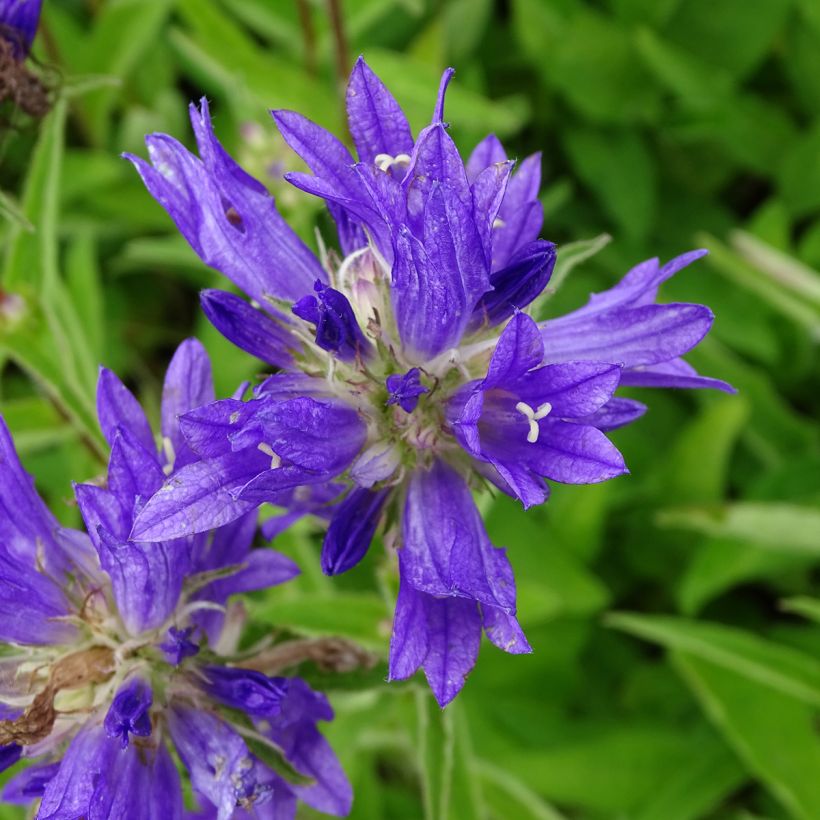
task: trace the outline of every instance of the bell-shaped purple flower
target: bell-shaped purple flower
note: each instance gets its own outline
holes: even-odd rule
[[[330,251],[320,263],[284,224],[263,188],[237,167],[214,137],[207,104],[191,111],[201,162],[168,136],[147,137],[152,165],[132,157],[147,185],[201,257],[240,287],[259,307],[206,297],[206,309],[215,325],[242,349],[283,369],[256,388],[251,399],[219,401],[183,414],[179,427],[195,459],[172,476],[136,514],[130,539],[163,543],[225,525],[268,501],[287,510],[268,525],[274,533],[309,513],[328,523],[320,561],[326,574],[342,573],[359,562],[384,523],[385,544],[398,552],[400,583],[390,651],[390,676],[399,679],[423,668],[440,703],[451,701],[474,664],[482,630],[497,647],[514,654],[530,650],[517,620],[514,577],[505,553],[490,543],[472,499],[472,489],[488,481],[529,507],[548,498],[548,482],[595,483],[626,474],[625,460],[603,432],[631,423],[647,409],[642,403],[616,395],[619,385],[732,388],[722,382],[698,376],[681,358],[709,331],[713,314],[701,304],[658,304],[658,286],[700,254],[686,254],[662,266],[654,259],[637,266],[619,284],[568,315],[538,322],[526,314],[545,292],[556,261],[556,246],[541,238],[540,154],[513,163],[494,134],[482,140],[465,164],[444,120],[446,93],[454,71],[443,72],[429,124],[414,136],[397,100],[360,57],[351,74],[345,101],[356,157],[339,139],[295,111],[277,110],[272,116],[283,137],[310,170],[285,175],[294,186],[325,201],[338,230],[341,261]],[[282,317],[288,302],[294,316]]]

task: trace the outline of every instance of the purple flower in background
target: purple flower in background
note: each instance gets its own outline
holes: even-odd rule
[[[5,425],[0,423],[0,640],[4,643],[0,687],[0,767],[6,769],[22,758],[34,762],[7,782],[1,799],[13,803],[40,802],[36,817],[69,820],[80,817],[183,818],[182,784],[171,754],[172,747],[187,770],[197,803],[220,820],[248,813],[253,816],[295,817],[298,800],[336,816],[348,813],[352,794],[340,764],[315,725],[334,716],[326,699],[297,678],[269,677],[260,672],[227,665],[236,651],[245,611],[231,595],[284,583],[299,573],[294,563],[270,549],[251,549],[256,529],[256,512],[241,515],[225,526],[168,542],[142,543],[128,538],[135,517],[159,487],[197,459],[180,434],[178,416],[214,398],[209,361],[200,343],[189,339],[178,348],[166,375],[162,404],[162,433],[160,449],[138,401],[110,371],[101,370],[98,393],[99,422],[111,449],[106,485],[77,484],[75,494],[89,534],[61,528],[35,492],[32,481],[22,468]],[[294,784],[268,765],[278,756],[305,777]]]
[[[41,10],[42,0],[0,0],[0,37],[11,45],[13,54],[17,60],[23,60],[27,55],[30,49],[38,26]]]
[[[252,399],[217,401],[181,416],[180,428],[187,446],[201,459],[179,469],[137,514],[132,537],[164,543],[228,523],[266,501],[288,508],[280,526],[311,512],[329,519],[321,565],[328,574],[344,572],[360,561],[383,521],[391,521],[384,540],[397,548],[400,580],[390,657],[390,678],[406,678],[422,666],[440,705],[457,694],[476,660],[482,629],[499,648],[514,654],[531,651],[517,621],[514,576],[505,552],[491,545],[471,493],[488,482],[528,506],[546,500],[549,480],[570,483],[602,482],[626,472],[623,458],[603,433],[634,420],[645,410],[643,404],[614,395],[619,385],[731,388],[698,375],[679,358],[705,337],[714,317],[703,305],[655,304],[659,284],[699,255],[690,253],[660,267],[656,259],[635,267],[619,284],[571,315],[537,324],[526,312],[548,284],[556,258],[555,245],[540,238],[540,156],[530,156],[514,168],[497,137],[487,136],[464,164],[443,122],[445,93],[453,71],[444,72],[431,123],[414,138],[398,103],[361,58],[353,70],[347,93],[349,124],[358,159],[335,137],[293,111],[272,113],[283,137],[313,172],[287,174],[290,183],[325,200],[338,228],[342,262],[331,253],[319,260],[283,221],[266,189],[237,166],[214,136],[207,102],[190,109],[200,157],[165,134],[147,136],[150,162],[130,156],[145,183],[201,258],[243,289],[252,302],[215,290],[203,294],[203,306],[211,322],[240,348],[281,370],[256,388]]]

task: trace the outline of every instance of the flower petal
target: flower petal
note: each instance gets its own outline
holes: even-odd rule
[[[97,387],[97,412],[101,429],[108,444],[113,445],[117,430],[121,427],[129,430],[147,451],[151,451],[156,449],[153,433],[143,410],[136,398],[112,371],[101,367]]]
[[[578,313],[545,322],[541,326],[546,361],[551,363],[582,359],[594,359],[619,363],[626,367],[658,364],[680,356],[698,344],[710,329],[714,316],[708,308],[696,304],[673,304],[659,305],[653,304],[625,309],[618,308],[588,315]]]
[[[413,147],[413,138],[405,115],[390,92],[360,55],[355,64],[347,87],[346,102],[349,126],[360,161],[372,163],[380,153],[394,157],[403,153],[410,155]]]
[[[253,449],[240,453],[228,453],[213,459],[208,459],[188,465],[173,475],[144,507],[134,522],[131,538],[137,541],[164,541],[223,526],[253,509],[257,503],[237,498],[235,493],[252,478],[266,469],[270,461],[258,450]]]
[[[460,475],[441,461],[436,461],[430,470],[417,470],[410,479],[403,519],[403,543],[400,568],[402,578],[416,589],[434,595],[461,596],[502,608],[511,612],[515,612],[515,589],[509,585],[507,575],[498,572],[499,553],[490,542],[468,487]]]
[[[293,364],[293,351],[301,351],[301,343],[283,324],[275,320],[234,294],[219,290],[212,289],[201,291],[200,302],[204,313],[213,326],[229,341],[246,352],[275,367],[287,368]],[[199,402],[198,407],[207,402]]]
[[[321,563],[323,572],[327,575],[335,575],[345,572],[355,566],[366,554],[379,523],[384,505],[390,494],[390,489],[375,491],[365,489],[354,489],[342,503],[336,507],[322,546]]]

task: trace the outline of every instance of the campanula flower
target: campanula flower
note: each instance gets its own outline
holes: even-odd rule
[[[180,433],[179,416],[213,399],[210,365],[201,344],[190,339],[181,345],[168,368],[163,391],[161,444],[159,448],[141,406],[113,372],[101,370],[97,397],[100,423],[111,452],[105,484],[77,484],[76,497],[89,534],[61,528],[36,493],[15,452],[8,430],[0,419],[0,639],[3,643],[0,680],[0,768],[7,769],[22,758],[31,763],[5,784],[2,800],[22,804],[39,801],[36,817],[53,820],[88,818],[183,818],[182,784],[172,753],[182,762],[200,809],[221,820],[245,815],[294,818],[298,800],[327,813],[343,815],[350,809],[351,790],[337,759],[315,725],[334,716],[326,699],[298,678],[276,677],[231,665],[245,611],[230,596],[286,582],[299,572],[294,563],[270,549],[252,549],[257,514],[251,512],[222,527],[166,542],[144,543],[128,538],[135,517],[156,490],[197,458]]]
[[[681,387],[729,386],[699,377],[680,358],[706,335],[714,318],[706,306],[656,303],[658,285],[698,255],[684,255],[662,267],[655,259],[636,267],[619,284],[569,316],[538,323],[526,312],[548,284],[556,258],[555,245],[539,237],[544,217],[539,199],[540,156],[530,156],[515,167],[496,136],[483,139],[464,164],[444,122],[445,93],[453,70],[443,75],[431,122],[415,138],[396,100],[361,58],[353,70],[347,92],[348,120],[357,158],[334,136],[294,111],[272,112],[279,131],[312,172],[285,175],[294,186],[324,199],[338,228],[341,259],[333,250],[316,257],[284,222],[267,190],[238,167],[215,138],[207,102],[190,109],[199,158],[166,134],[146,137],[150,162],[130,156],[151,194],[162,204],[201,259],[222,272],[248,295],[250,303],[230,294],[207,290],[202,305],[214,325],[239,347],[280,370],[255,388],[252,398],[222,400],[186,413],[179,422],[184,440],[201,460],[184,467],[155,494],[136,517],[132,538],[166,541],[221,526],[269,501],[289,510],[284,523],[311,512],[330,519],[321,558],[325,573],[345,572],[359,562],[381,526],[388,546],[397,548],[400,581],[390,653],[390,678],[406,678],[422,666],[440,705],[455,697],[476,660],[482,630],[495,645],[512,654],[531,651],[516,618],[515,584],[507,553],[491,544],[473,500],[473,490],[489,484],[531,506],[548,498],[547,480],[578,484],[604,481],[626,473],[625,460],[603,432],[628,423],[644,412],[643,404],[614,395],[620,384]]]

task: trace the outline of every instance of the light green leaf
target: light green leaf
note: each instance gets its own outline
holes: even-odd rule
[[[649,616],[627,613],[613,613],[605,618],[608,625],[645,640],[660,644],[667,648],[701,659],[778,692],[816,707],[820,706],[820,661],[795,649],[766,640],[738,629],[713,623],[695,621],[667,616]]]
[[[820,599],[813,598],[806,596],[797,596],[783,601],[781,605],[783,610],[789,612],[801,615],[806,618],[820,624]]]
[[[426,820],[480,820],[483,816],[483,800],[475,767],[471,742],[465,716],[458,702],[452,702],[445,710],[440,709],[429,692],[423,689],[417,693],[419,767],[421,775]]]
[[[480,759],[476,764],[476,770],[482,779],[486,801],[497,817],[514,816],[523,820],[566,820],[564,816],[551,806],[512,773],[500,766]]]
[[[787,573],[809,568],[816,559],[811,555],[782,553],[759,547],[744,541],[717,538],[711,539],[698,546],[680,581],[678,597],[682,610],[689,615],[695,614],[710,601],[732,587],[755,580],[775,580]]]
[[[742,539],[758,546],[782,553],[800,553],[820,556],[820,510],[809,507],[777,502],[739,502],[715,509],[697,507],[666,510],[658,514],[657,523],[661,526],[692,530],[719,538]]]
[[[814,820],[820,816],[820,779],[816,775],[820,768],[820,748],[816,728],[816,707],[732,669],[686,653],[675,653],[673,662],[695,694],[706,713],[754,774],[761,779],[796,820]]]
[[[707,815],[749,777],[736,755],[722,742],[703,743],[702,749],[682,766],[680,771],[667,780],[659,783],[656,791],[634,816],[633,820],[699,820]]]
[[[638,130],[606,131],[584,128],[564,131],[564,147],[577,174],[597,198],[601,206],[612,221],[627,236],[640,240],[645,239],[652,227],[656,216],[657,174],[653,154]]]
[[[370,648],[384,651],[390,631],[390,614],[382,600],[375,593],[357,593],[321,594],[303,593],[289,600],[282,600],[278,595],[275,599],[250,602],[251,614],[263,622],[274,623],[278,627],[290,629],[298,633],[313,636],[341,636],[350,638]]]

